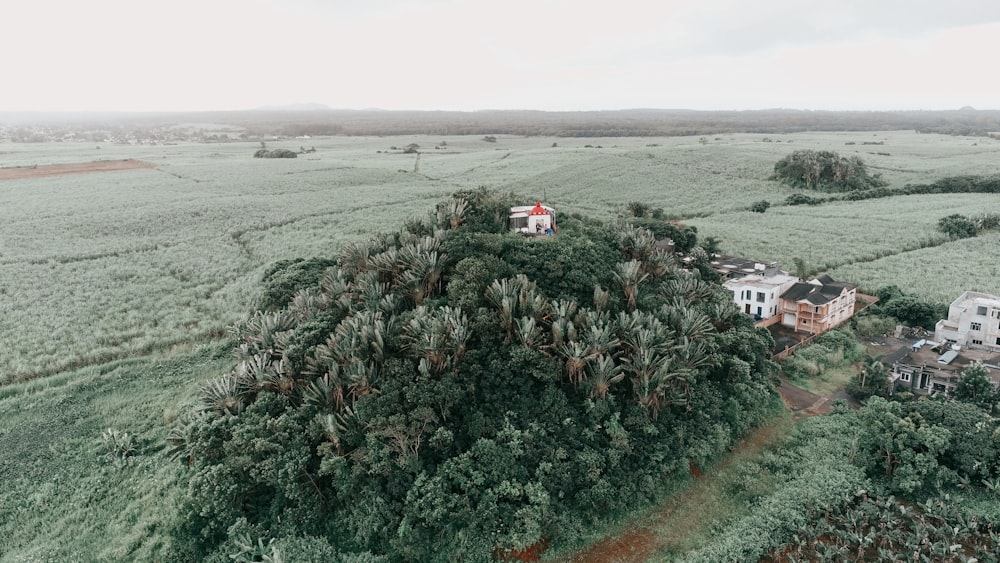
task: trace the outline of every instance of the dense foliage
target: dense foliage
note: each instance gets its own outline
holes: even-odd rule
[[[685,562],[744,561],[971,561],[995,561],[1000,541],[1000,511],[996,496],[1000,491],[1000,423],[974,405],[931,400],[897,403],[874,397],[858,412],[838,407],[833,414],[802,420],[788,442],[748,463],[737,480],[728,484],[731,494],[748,498],[752,506],[749,514],[719,525],[710,544],[685,556]]]
[[[883,186],[885,183],[878,174],[870,175],[863,161],[858,157],[843,157],[831,151],[797,150],[777,162],[774,167],[774,175],[776,179],[795,188],[838,192],[842,191],[861,190]]]
[[[295,283],[293,271],[314,280],[316,262],[297,262],[267,273],[272,297],[299,287],[284,309],[256,313],[236,327],[238,363],[231,373],[204,387],[201,407],[182,419],[171,435],[172,452],[190,467],[187,525],[176,533],[189,558],[261,557],[280,547],[306,545],[343,560],[489,560],[495,554],[569,540],[599,518],[612,516],[658,497],[666,484],[705,463],[766,416],[775,403],[771,385],[770,336],[734,308],[730,294],[655,248],[656,237],[648,230],[620,222],[607,226],[582,218],[560,217],[557,235],[530,238],[506,232],[504,224],[512,198],[472,191],[440,204],[430,220],[408,222],[406,230],[347,246],[317,285]],[[691,251],[698,263],[707,253]]]
[[[906,294],[898,286],[892,285],[879,288],[876,293],[879,298],[877,312],[893,318],[902,323],[912,326],[918,326],[933,330],[937,320],[947,317],[947,307],[942,304],[929,303],[913,295]]]

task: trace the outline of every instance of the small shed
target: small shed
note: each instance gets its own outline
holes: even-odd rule
[[[534,235],[541,234],[550,233],[556,228],[555,217],[555,209],[537,202],[534,206],[516,206],[511,208],[509,218],[509,226],[511,231]]]

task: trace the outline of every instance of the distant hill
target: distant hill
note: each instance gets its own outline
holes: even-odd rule
[[[317,103],[291,103],[293,104],[261,106],[253,109],[253,111],[330,111],[332,108],[323,104]]]

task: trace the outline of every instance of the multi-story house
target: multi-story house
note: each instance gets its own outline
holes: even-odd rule
[[[817,334],[838,326],[853,316],[856,297],[856,286],[845,282],[837,282],[827,275],[823,275],[807,282],[797,282],[780,295],[781,303],[782,324],[794,330]]]
[[[735,302],[741,311],[754,317],[758,320],[767,319],[779,314],[781,310],[781,302],[780,297],[784,292],[797,283],[799,279],[776,267],[766,267],[762,264],[755,264],[760,268],[755,268],[753,272],[726,280],[722,285],[733,292]]]
[[[937,341],[948,342],[963,347],[1000,351],[1000,297],[975,291],[966,291],[949,306],[948,318],[938,321],[935,328],[935,333]]]

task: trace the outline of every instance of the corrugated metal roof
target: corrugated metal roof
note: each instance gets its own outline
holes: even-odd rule
[[[941,364],[950,364],[958,355],[958,351],[953,350],[949,350],[943,354],[938,358],[937,362]]]

